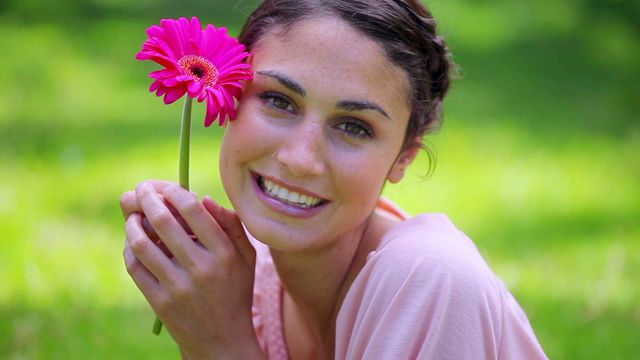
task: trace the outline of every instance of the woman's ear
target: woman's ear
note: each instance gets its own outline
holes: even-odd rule
[[[421,147],[415,146],[411,146],[410,148],[405,150],[401,152],[390,170],[387,177],[387,180],[392,183],[398,183],[404,177],[406,170],[413,161],[417,155]],[[419,141],[423,140],[421,136],[418,140]]]

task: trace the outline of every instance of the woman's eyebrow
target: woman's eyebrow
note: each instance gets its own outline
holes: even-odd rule
[[[366,101],[352,100],[344,100],[336,103],[336,108],[347,111],[373,110],[378,112],[388,119],[391,119],[385,110],[377,104],[370,102]]]
[[[390,118],[386,111],[379,105],[368,101],[354,100],[344,100],[336,103],[336,108],[347,111],[354,111],[371,110],[376,111],[390,120]],[[276,80],[285,87],[303,97],[306,96],[306,90],[296,81],[282,73],[277,71],[267,70],[255,72],[259,75],[270,77]]]
[[[304,88],[300,84],[294,80],[288,77],[284,74],[276,71],[258,71],[257,74],[274,78],[284,86],[290,90],[302,96],[306,96],[306,92]]]

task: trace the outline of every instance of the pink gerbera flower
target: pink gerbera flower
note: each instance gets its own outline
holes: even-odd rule
[[[232,120],[236,117],[235,105],[242,93],[243,81],[252,79],[253,75],[249,64],[243,62],[249,55],[244,46],[230,36],[225,28],[216,29],[213,25],[209,25],[203,30],[197,17],[193,17],[189,20],[185,18],[161,20],[160,25],[153,25],[147,29],[148,39],[143,43],[142,50],[135,56],[139,60],[152,60],[165,67],[148,75],[155,80],[150,87],[150,92],[156,92],[157,96],[164,96],[165,104],[171,104],[186,94],[180,134],[179,183],[184,189],[189,189],[189,165],[191,113],[192,99],[207,102],[205,126],[209,126],[219,117],[219,125],[224,125],[227,119]],[[157,316],[152,332],[157,335],[161,332],[162,323]]]
[[[243,80],[250,80],[253,76],[250,65],[243,61],[250,55],[238,40],[228,35],[227,29],[223,27],[217,29],[210,24],[203,30],[197,17],[193,17],[189,20],[185,18],[161,20],[160,25],[154,25],[147,29],[148,38],[144,43],[141,51],[135,56],[139,60],[152,60],[166,68],[150,73],[150,77],[155,79],[149,90],[164,98],[165,104],[171,104],[186,94],[200,102],[206,100],[207,104],[205,126],[210,126],[219,116],[219,124],[223,125],[227,119],[232,120],[236,118],[235,101],[240,99]]]

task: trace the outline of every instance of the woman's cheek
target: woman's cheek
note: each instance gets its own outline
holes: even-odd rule
[[[376,157],[369,156],[368,152],[359,152],[351,153],[348,151],[332,154],[332,162],[334,169],[333,173],[337,178],[333,181],[341,185],[340,188],[347,192],[347,196],[357,199],[368,199],[372,196],[377,197],[378,194],[382,187],[384,175],[380,170],[383,165],[380,162]]]
[[[270,124],[269,119],[259,112],[244,113],[242,117],[239,116],[229,127],[226,132],[224,146],[228,148],[226,153],[233,151],[235,158],[241,162],[245,162],[262,158],[274,153],[277,149],[278,139],[283,136],[282,131]]]

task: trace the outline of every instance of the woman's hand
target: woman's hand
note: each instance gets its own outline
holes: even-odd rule
[[[121,206],[126,219],[126,242],[124,250],[124,257],[127,269],[136,284],[186,356],[191,359],[208,358],[260,358],[260,350],[253,328],[251,313],[255,260],[255,251],[247,238],[240,221],[232,211],[223,208],[206,196],[202,204],[195,195],[173,183],[154,181],[140,183],[134,191],[126,192],[121,199]],[[161,241],[167,249],[156,246],[157,240]]]

